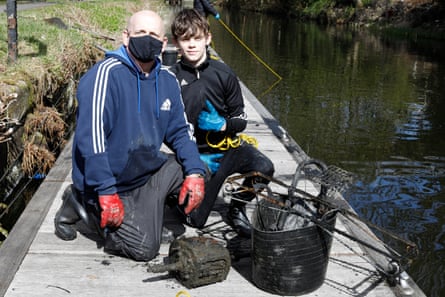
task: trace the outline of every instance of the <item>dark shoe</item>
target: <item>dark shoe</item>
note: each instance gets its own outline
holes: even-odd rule
[[[232,227],[239,235],[248,238],[252,237],[251,236],[251,225],[247,216],[245,212],[245,206],[231,205],[230,205],[228,214],[227,215],[228,222]]]
[[[62,197],[63,202],[61,208],[57,212],[55,216],[54,222],[55,226],[55,233],[60,239],[68,241],[73,240],[77,237],[77,231],[75,227],[76,222],[77,222],[81,219],[88,221],[86,213],[82,205],[77,201],[75,189],[74,190],[73,185],[69,185],[65,190]]]

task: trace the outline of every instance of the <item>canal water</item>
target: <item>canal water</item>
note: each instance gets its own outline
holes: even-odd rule
[[[418,39],[386,38],[372,34],[363,29],[309,24],[248,12],[230,12],[221,10],[222,20],[229,28],[210,18],[214,48],[247,86],[279,121],[308,155],[356,174],[355,183],[344,193],[353,208],[364,218],[417,244],[421,253],[409,267],[408,272],[429,297],[445,297],[445,43]]]

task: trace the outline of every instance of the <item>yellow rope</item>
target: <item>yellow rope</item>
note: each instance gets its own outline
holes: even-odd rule
[[[232,34],[232,35],[242,46],[246,48],[246,50],[250,53],[262,64],[280,80],[283,78],[278,74],[269,66],[257,55],[235,34],[222,20],[222,19],[217,20],[222,24],[225,29]]]
[[[176,297],[184,296],[188,297],[192,297],[191,296],[187,291],[183,290],[179,291],[176,295]]]
[[[262,93],[260,97],[264,96],[267,93],[282,80],[282,77],[277,73],[268,65],[243,42],[220,18],[219,20],[220,24],[230,33],[231,33],[234,38],[252,55],[265,67],[271,72],[278,78],[266,91]]]
[[[243,142],[248,143],[258,148],[258,143],[257,139],[253,137],[246,134],[240,133],[237,138],[232,139],[231,137],[227,136],[222,140],[218,143],[214,144],[210,143],[209,139],[208,138],[210,132],[209,131],[206,135],[206,141],[208,145],[212,148],[215,148],[220,150],[223,151],[229,150],[231,148],[235,148],[239,147]]]

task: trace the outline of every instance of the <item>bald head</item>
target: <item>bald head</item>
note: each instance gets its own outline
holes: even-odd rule
[[[124,30],[123,35],[123,43],[127,47],[130,36],[136,36],[149,35],[161,41],[165,42],[165,33],[164,24],[162,19],[156,12],[149,10],[143,10],[133,14],[128,21],[126,30]]]
[[[148,10],[144,10],[135,13],[131,16],[129,20],[128,19],[127,30],[131,32],[129,33],[138,32],[142,30],[149,30],[162,38],[165,34],[164,25],[162,20],[160,16],[156,12]]]
[[[148,10],[143,10],[133,14],[128,21],[127,27],[123,32],[123,44],[127,50],[127,51],[133,58],[137,60],[137,63],[142,71],[149,73],[155,63],[155,58],[161,54],[167,45],[167,38],[165,34],[164,24],[162,19],[156,12]]]

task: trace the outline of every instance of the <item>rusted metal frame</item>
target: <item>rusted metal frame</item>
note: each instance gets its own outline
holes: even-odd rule
[[[7,14],[8,41],[8,63],[15,63],[17,59],[18,53],[17,38],[18,40],[17,15],[17,4],[16,0],[7,0],[6,10]]]
[[[350,220],[355,219],[362,222],[367,225],[374,228],[379,231],[407,245],[407,253],[412,255],[415,257],[418,253],[417,245],[389,231],[384,229],[365,219],[361,218],[356,214],[348,210],[337,207],[328,202],[297,188],[293,187],[291,191],[302,196],[301,199],[312,200],[321,204],[341,214]],[[263,174],[259,172],[253,172],[249,173],[232,176],[226,179],[226,183],[235,184],[246,191],[254,192],[256,195],[260,196],[270,202],[278,205],[282,207],[286,207],[285,204],[263,193],[256,188],[248,187],[237,181],[238,180],[248,177],[260,177],[275,183],[288,189],[292,187],[275,178]],[[375,247],[366,242],[335,228],[334,231],[343,236],[367,247],[398,262],[406,258],[386,244],[382,243],[385,247],[394,254],[391,254],[387,251]],[[294,210],[290,209],[288,210],[298,215],[303,216],[305,215]],[[322,224],[318,221],[312,218],[307,218],[320,226]],[[362,229],[367,235],[369,233]]]

